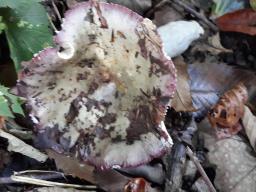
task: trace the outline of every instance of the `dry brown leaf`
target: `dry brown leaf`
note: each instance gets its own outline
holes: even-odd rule
[[[213,128],[216,128],[217,137],[222,138],[229,137],[238,133],[242,128],[242,127],[239,121],[243,116],[244,114],[244,104],[247,100],[248,99],[248,95],[246,87],[241,83],[236,86],[232,89],[228,91],[222,96],[217,104],[209,111],[208,116],[210,122]]]
[[[219,33],[216,34],[208,38],[208,41],[211,48],[209,48],[209,51],[213,51],[211,52],[213,53],[219,53],[217,54],[225,52],[228,53],[233,52],[231,49],[227,49],[222,46],[220,39],[220,37]],[[214,51],[215,49],[215,52]]]
[[[216,175],[214,183],[218,191],[225,192],[254,192],[256,188],[256,159],[251,147],[249,146],[247,141],[240,137],[236,135],[226,139],[218,140],[215,136],[214,130],[210,126],[209,121],[208,123],[207,119],[199,124],[200,133],[203,134],[205,145],[209,152],[207,154],[209,162],[216,165]]]
[[[8,141],[8,151],[11,151],[19,153],[34,159],[41,162],[45,162],[47,159],[48,158],[47,155],[46,155],[35,148],[27,144],[18,138],[0,129],[0,137],[6,138]]]
[[[243,125],[246,133],[249,139],[251,145],[254,149],[256,152],[256,115],[255,117],[247,106],[244,107],[245,112],[243,117],[242,120]]]
[[[51,150],[47,150],[47,155],[48,153],[49,158],[54,159],[56,164],[57,168],[61,170],[66,174],[69,174],[73,176],[78,178],[83,179],[94,184],[107,191],[115,192],[119,192],[123,190],[124,186],[128,183],[130,178],[124,176],[117,172],[113,170],[99,171],[101,170],[94,170],[94,168],[93,167],[86,164],[78,161],[77,159],[65,156],[66,155],[59,154]]]
[[[172,107],[177,111],[194,111],[196,110],[193,106],[191,92],[190,94],[189,77],[187,70],[187,66],[183,59],[183,57],[178,57],[174,59],[174,61],[177,71],[177,89],[172,102]]]
[[[188,70],[190,78],[190,86],[194,107],[199,111],[194,112],[194,116],[199,119],[204,117],[209,109],[218,102],[220,95],[222,95],[228,90],[240,82],[243,82],[248,89],[251,86],[256,86],[251,84],[256,81],[256,77],[254,73],[247,70],[240,69],[236,67],[229,66],[224,63],[217,64],[220,63],[216,59],[216,57],[212,57],[208,55],[205,61],[200,63],[195,63],[191,65],[188,65]],[[252,90],[248,93],[255,95],[255,91]],[[254,102],[251,100],[252,96],[250,96],[250,102]]]
[[[5,118],[1,116],[0,117],[0,129],[4,128],[5,126]]]
[[[95,178],[93,173],[94,169],[93,167],[88,165],[84,163],[80,163],[78,160],[71,157],[68,157],[61,154],[57,153],[52,150],[46,150],[49,157],[49,158],[54,159],[56,164],[57,168],[62,170],[65,174],[69,174],[75,177],[78,177],[87,181],[95,184],[96,182]]]
[[[220,17],[216,20],[216,24],[217,24],[221,31],[238,32],[247,34],[252,35],[256,35],[256,26],[255,28],[256,20],[256,13],[254,10],[250,9],[243,9],[234,12],[228,13]]]

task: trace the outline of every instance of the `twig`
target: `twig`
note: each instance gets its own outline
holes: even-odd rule
[[[61,24],[62,22],[62,18],[55,3],[54,4],[54,0],[51,1],[51,2],[54,10],[60,22]]]
[[[51,18],[47,12],[47,16],[50,23],[54,31],[57,32],[58,31],[53,22]]]
[[[182,182],[182,179],[184,171],[185,166],[186,152],[186,148],[184,144],[182,142],[178,141],[177,141],[172,148],[172,152],[166,156],[167,166],[166,165],[167,170],[166,173],[165,192],[175,192],[179,190],[181,186]]]
[[[215,33],[216,31],[217,33],[218,29],[215,24],[210,21],[203,15],[199,13],[191,7],[185,3],[180,0],[162,0],[151,9],[150,10],[146,12],[145,16],[147,17],[151,17],[156,10],[157,9],[161,7],[169,1],[174,3],[185,10],[199,19],[212,29]]]
[[[7,139],[9,144],[8,145],[8,151],[13,151],[29,157],[41,162],[45,162],[47,160],[48,156],[41,152],[37,149],[27,144],[18,138],[0,129],[0,137],[6,138]]]
[[[154,7],[150,9],[145,13],[145,17],[151,17],[156,10],[161,7],[169,1],[170,0],[163,0],[161,1],[154,6]]]
[[[30,176],[37,179],[46,180],[50,180],[63,178],[63,175],[59,173],[55,173],[57,172],[53,173],[49,173],[41,175],[36,175]],[[12,180],[11,177],[1,177],[0,180],[0,185],[9,184],[14,184],[19,183],[19,182]]]
[[[192,8],[188,5],[180,0],[169,0],[176,4],[183,8],[183,9],[187,11],[199,19],[207,25],[215,32],[219,31],[218,30],[218,29],[215,24],[214,24],[210,21],[203,15],[199,13]]]
[[[46,180],[61,178],[65,178],[64,174],[59,172],[51,171],[31,170],[26,170],[28,171],[23,171],[14,173],[12,176],[8,177],[0,178],[0,184],[22,183],[24,183],[42,186],[52,187],[56,186],[60,187],[75,188],[91,190],[93,190],[97,189],[97,187],[93,185],[83,185],[71,184],[56,182],[52,181],[48,181]],[[39,173],[42,175],[31,175],[32,172],[33,174],[37,173]],[[30,175],[23,175],[29,173]],[[43,175],[41,174],[44,173]]]
[[[194,155],[192,150],[187,146],[186,148],[186,152],[187,154],[190,158],[195,164],[202,177],[206,183],[210,191],[211,192],[216,192],[216,190],[208,177],[200,163],[196,156]]]

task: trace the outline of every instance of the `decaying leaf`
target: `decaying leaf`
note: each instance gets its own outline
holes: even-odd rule
[[[242,120],[243,125],[246,133],[249,139],[251,145],[254,149],[256,152],[256,115],[255,117],[247,106],[244,107],[245,112],[243,117]]]
[[[256,185],[255,179],[256,177],[256,159],[251,147],[248,145],[247,141],[243,139],[236,135],[231,137],[220,140],[216,138],[214,131],[211,129],[210,124],[205,121],[200,125],[204,138],[205,146],[209,151],[207,154],[210,163],[215,164],[217,168],[216,171],[216,176],[214,182],[216,188],[223,192],[250,192],[255,191]],[[207,132],[206,134],[206,130],[210,131],[213,133]]]
[[[189,80],[189,76],[187,70],[187,66],[182,57],[178,57],[174,59],[174,63],[177,70],[177,87],[175,95],[172,102],[172,106],[175,110],[176,111],[193,111],[197,110],[193,107],[192,99],[190,91]]]
[[[94,169],[93,167],[84,163],[78,161],[78,160],[71,157],[67,157],[61,154],[59,154],[51,150],[47,150],[47,153],[50,159],[54,159],[56,165],[58,169],[62,170],[65,174],[70,175],[74,176],[72,177],[77,177],[81,179],[83,179],[94,184],[96,184],[96,181],[93,173]]]
[[[0,129],[0,137],[6,138],[8,141],[8,151],[11,151],[19,153],[34,159],[41,162],[45,162],[48,157],[44,154],[40,152],[40,151],[29,145],[24,142],[16,137]]]
[[[176,82],[176,71],[174,65],[162,50],[162,43],[155,27],[150,20],[145,19],[128,9],[119,5],[90,1],[79,4],[67,12],[62,26],[62,30],[56,35],[55,40],[58,48],[47,48],[41,52],[29,62],[25,63],[17,86],[20,94],[27,98],[27,107],[30,111],[30,116],[34,123],[39,137],[46,148],[51,148],[58,152],[75,157],[103,169],[114,167],[123,167],[136,166],[148,162],[154,157],[158,157],[165,153],[171,146],[171,139],[164,126],[163,121],[167,107],[175,92]]]
[[[221,31],[237,32],[244,33],[250,35],[256,35],[256,26],[255,28],[256,20],[256,13],[254,10],[250,9],[244,9],[226,14],[216,20],[216,24],[217,24]]]
[[[205,116],[210,108],[218,102],[220,96],[240,82],[242,82],[248,87],[256,81],[256,77],[254,73],[249,71],[240,69],[235,67],[229,66],[223,63],[217,64],[217,61],[208,57],[206,61],[201,63],[196,63],[188,66],[188,71],[190,78],[190,88],[192,96],[193,105],[198,111],[194,112],[194,117],[199,118],[205,117]]]
[[[236,10],[243,9],[245,7],[245,3],[244,1],[236,0],[214,0],[212,1],[216,4],[215,5],[213,8],[213,13],[215,17],[217,17],[221,16],[226,13],[232,12]]]
[[[119,192],[122,191],[125,185],[131,179],[111,169],[102,171],[100,170],[95,170],[93,166],[88,165],[83,162],[79,162],[77,159],[70,157],[64,156],[63,154],[59,154],[51,150],[47,150],[47,155],[48,153],[49,158],[54,159],[56,164],[57,168],[61,170],[66,174],[72,175],[73,176],[85,180],[98,186],[98,187],[107,191],[115,192]]]
[[[216,129],[217,137],[220,138],[229,137],[238,133],[242,128],[242,127],[239,121],[243,116],[244,114],[244,105],[248,98],[248,95],[246,87],[242,84],[239,84],[232,89],[228,91],[223,95],[215,106],[209,111],[208,116],[210,122],[212,126],[212,127]]]

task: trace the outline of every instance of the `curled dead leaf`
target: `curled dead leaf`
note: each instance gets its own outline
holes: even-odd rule
[[[249,139],[251,145],[254,149],[255,151],[256,149],[256,116],[253,115],[253,114],[247,106],[245,106],[244,109],[245,113],[244,111],[244,117],[243,115],[242,121],[245,131]]]
[[[176,111],[194,111],[196,110],[193,106],[191,92],[190,94],[189,76],[187,70],[187,66],[185,62],[184,61],[183,57],[179,56],[181,57],[176,57],[174,60],[175,66],[177,70],[177,87],[176,92],[172,101],[172,106],[175,110]]]
[[[220,17],[216,20],[216,23],[219,28],[221,31],[238,32],[243,33],[254,36],[255,34],[256,36],[256,26],[255,28],[256,20],[256,12],[252,9],[243,9],[237,11],[226,14]]]
[[[241,125],[238,121],[243,117],[244,111],[244,104],[247,100],[248,99],[248,95],[246,87],[241,83],[240,83],[232,89],[228,91],[222,96],[217,104],[209,111],[208,116],[210,122],[212,126],[212,127],[216,128],[217,137],[222,138],[229,137],[236,134],[237,133],[242,129]]]

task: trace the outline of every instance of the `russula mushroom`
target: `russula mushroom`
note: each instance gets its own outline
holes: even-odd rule
[[[167,57],[162,49],[162,43],[155,27],[150,20],[143,18],[127,8],[114,4],[101,3],[90,1],[79,4],[67,12],[63,21],[62,30],[58,32],[55,38],[56,48],[47,48],[40,52],[31,61],[23,63],[24,67],[19,76],[19,81],[17,85],[20,95],[27,97],[27,107],[30,112],[30,116],[33,121],[37,135],[44,147],[50,148],[60,153],[73,156],[102,169],[117,167],[133,167],[148,162],[154,158],[162,155],[171,145],[171,139],[164,126],[163,122],[166,110],[175,91],[176,83],[176,70],[171,60]]]

